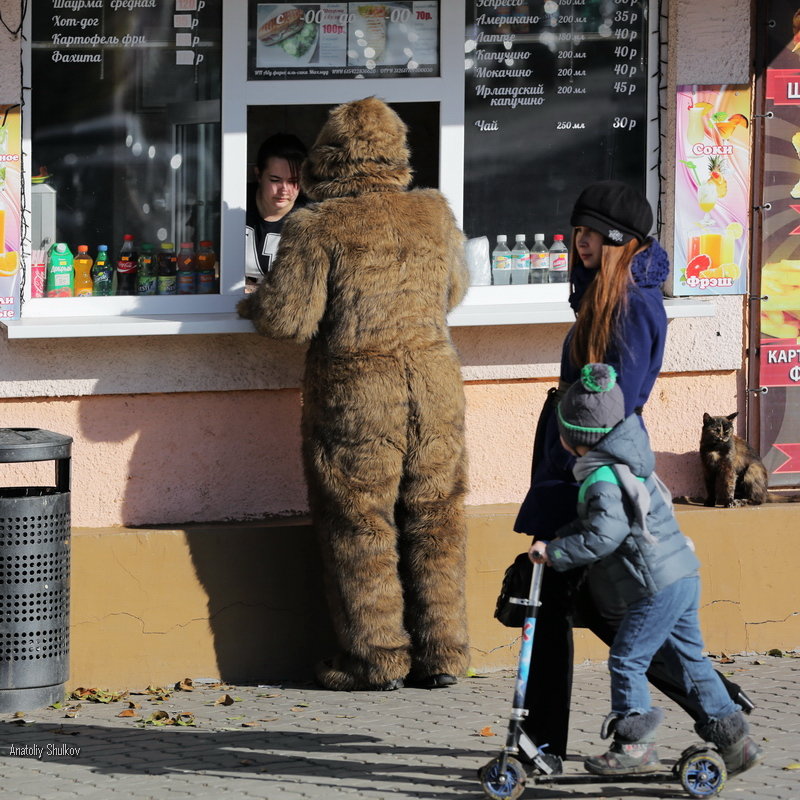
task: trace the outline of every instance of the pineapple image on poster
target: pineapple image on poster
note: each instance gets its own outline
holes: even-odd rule
[[[750,164],[751,153],[750,122],[751,115],[749,86],[677,86],[674,268],[673,295],[687,295],[746,294],[749,248]]]

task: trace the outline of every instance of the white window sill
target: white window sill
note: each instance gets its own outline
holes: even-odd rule
[[[111,316],[95,316],[31,317],[0,322],[9,339],[57,338],[242,333],[253,332],[252,322],[237,317],[236,312],[198,313],[172,314],[127,314]],[[574,322],[574,315],[566,300],[566,287],[559,286],[541,287],[527,286],[523,287],[472,287],[463,303],[449,314],[448,321],[452,327],[564,323]],[[668,318],[715,316],[714,300],[693,298],[664,298]]]

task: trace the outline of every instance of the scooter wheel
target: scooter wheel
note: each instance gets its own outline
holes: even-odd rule
[[[505,770],[501,773],[500,767],[501,757],[493,759],[480,769],[478,774],[485,795],[493,800],[515,800],[521,796],[524,790],[526,779],[526,773],[521,763],[513,758],[507,758]]]
[[[699,752],[695,752],[683,758],[679,763],[678,775],[683,788],[692,798],[708,798],[718,795],[723,789],[727,776],[727,772],[724,762],[719,754],[710,749]]]

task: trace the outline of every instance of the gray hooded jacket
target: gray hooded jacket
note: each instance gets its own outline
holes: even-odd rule
[[[558,531],[558,538],[548,545],[547,554],[554,568],[561,571],[594,563],[592,585],[607,587],[610,597],[627,604],[655,594],[679,579],[696,573],[700,565],[690,542],[679,529],[668,497],[665,498],[660,481],[654,472],[655,460],[646,435],[636,415],[630,415],[600,440],[590,452],[578,459],[575,467],[576,477],[582,481],[579,492],[578,518]]]

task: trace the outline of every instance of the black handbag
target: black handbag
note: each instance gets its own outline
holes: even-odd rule
[[[519,628],[523,627],[528,608],[527,601],[529,596],[533,570],[533,565],[526,551],[518,555],[512,564],[506,569],[499,595],[497,599],[494,617],[506,627]],[[526,601],[525,604],[513,603],[512,599]]]

